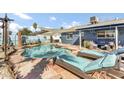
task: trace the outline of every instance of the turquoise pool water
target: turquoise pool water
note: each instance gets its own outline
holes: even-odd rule
[[[31,48],[26,48],[24,51],[22,55],[26,57],[33,58],[51,58],[56,57],[63,54],[64,53],[70,52],[69,51],[63,48],[55,48],[55,46],[51,45],[41,45],[43,46],[38,46]]]

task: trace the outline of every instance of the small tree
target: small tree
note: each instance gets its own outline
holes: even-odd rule
[[[63,28],[65,27],[60,27],[61,30],[65,29]]]
[[[22,35],[29,35],[33,32],[27,28],[23,28],[23,29],[18,30],[20,31]]]
[[[10,34],[8,35],[12,35],[12,31],[7,32]]]

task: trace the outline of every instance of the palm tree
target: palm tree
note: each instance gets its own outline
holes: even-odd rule
[[[32,25],[35,30],[35,33],[37,28],[37,23],[35,23],[37,22],[33,23],[33,25]]]

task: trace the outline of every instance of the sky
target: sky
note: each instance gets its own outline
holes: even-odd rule
[[[13,32],[17,33],[19,28],[20,29],[24,27],[28,27],[30,30],[34,31],[33,27],[32,26],[32,25],[35,21],[38,25],[38,27],[54,28],[58,28],[62,27],[67,28],[74,26],[86,24],[88,24],[90,19],[88,19],[92,16],[96,16],[98,17],[100,21],[111,20],[117,18],[124,18],[124,13],[8,13],[8,17],[15,20],[13,21],[15,22],[10,22],[9,27],[9,29]],[[2,13],[0,13],[0,17],[4,17],[4,14]],[[0,24],[1,26],[1,22]]]

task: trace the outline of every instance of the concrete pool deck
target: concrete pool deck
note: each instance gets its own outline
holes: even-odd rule
[[[21,55],[22,52],[23,54],[24,49],[17,49],[17,51],[9,56],[9,64],[13,72],[13,75],[11,75],[11,74],[8,70],[8,65],[6,66],[2,65],[4,64],[2,63],[7,64],[1,60],[0,74],[0,78],[3,79],[5,78],[10,79],[16,78],[17,79],[77,79],[81,78],[79,77],[78,76],[63,68],[55,64],[53,64],[53,60],[51,58],[51,60],[39,58],[32,59],[30,58],[26,58]],[[79,46],[77,46],[66,44],[55,44],[55,46],[68,49],[69,50],[74,54],[77,55],[77,54],[80,50]],[[106,73],[107,72],[102,71],[100,72],[95,72],[91,74],[88,74],[88,75],[98,79],[110,79],[109,75],[108,77]],[[83,50],[87,49],[82,47],[81,49]],[[121,65],[121,68],[124,68],[124,65]],[[103,50],[98,50],[96,49],[95,50],[103,52],[101,51]]]

